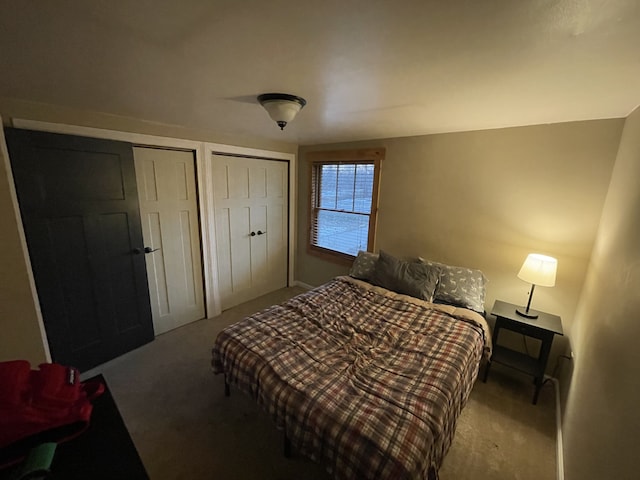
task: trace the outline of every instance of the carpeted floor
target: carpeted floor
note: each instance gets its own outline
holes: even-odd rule
[[[221,329],[245,316],[303,291],[300,287],[281,290],[226,311],[218,317],[193,323],[158,337],[154,342],[87,373],[84,378],[101,372],[106,378],[151,479],[290,480],[328,479],[329,475],[319,466],[294,453],[291,459],[283,458],[283,435],[275,428],[268,416],[240,392],[232,390],[231,398],[224,397],[223,377],[212,375],[210,368],[210,350],[216,335]],[[537,406],[531,405],[532,385],[530,378],[496,365],[487,383],[477,382],[468,403],[459,420],[454,442],[440,472],[440,480],[529,480],[551,480],[556,478],[555,394],[551,383],[544,386]]]

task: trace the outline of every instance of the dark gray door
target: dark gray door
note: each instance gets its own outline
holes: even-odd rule
[[[6,135],[16,188],[32,266],[51,353],[54,361],[75,366],[84,371],[151,341],[154,337],[146,273],[136,182],[132,147],[129,143],[7,128]]]

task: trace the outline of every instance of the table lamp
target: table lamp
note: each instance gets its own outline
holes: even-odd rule
[[[517,314],[530,319],[538,318],[538,314],[530,310],[531,301],[534,291],[536,285],[540,286],[551,287],[555,285],[555,281],[557,268],[557,259],[545,255],[532,253],[527,256],[517,276],[522,280],[532,284],[526,309],[519,308],[515,310]]]

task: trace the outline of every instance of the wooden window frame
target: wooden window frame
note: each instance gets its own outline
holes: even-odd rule
[[[351,265],[356,256],[317,246],[312,243],[315,218],[319,209],[318,205],[317,189],[314,183],[314,171],[318,165],[335,164],[351,164],[374,163],[374,174],[371,209],[369,216],[369,224],[367,244],[367,251],[374,251],[377,220],[381,164],[385,154],[385,148],[364,149],[308,152],[305,157],[308,163],[308,184],[309,188],[308,205],[308,220],[307,253],[334,263],[345,265]]]

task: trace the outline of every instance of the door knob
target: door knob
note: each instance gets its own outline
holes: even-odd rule
[[[253,232],[250,233],[250,237],[251,235],[252,237],[256,235],[256,232],[251,231]]]
[[[142,253],[142,250],[139,248],[134,248],[132,251],[132,253],[138,255]]]
[[[145,247],[144,249],[144,253],[147,254],[154,252],[158,250],[160,250],[160,248],[153,249],[152,247]]]

